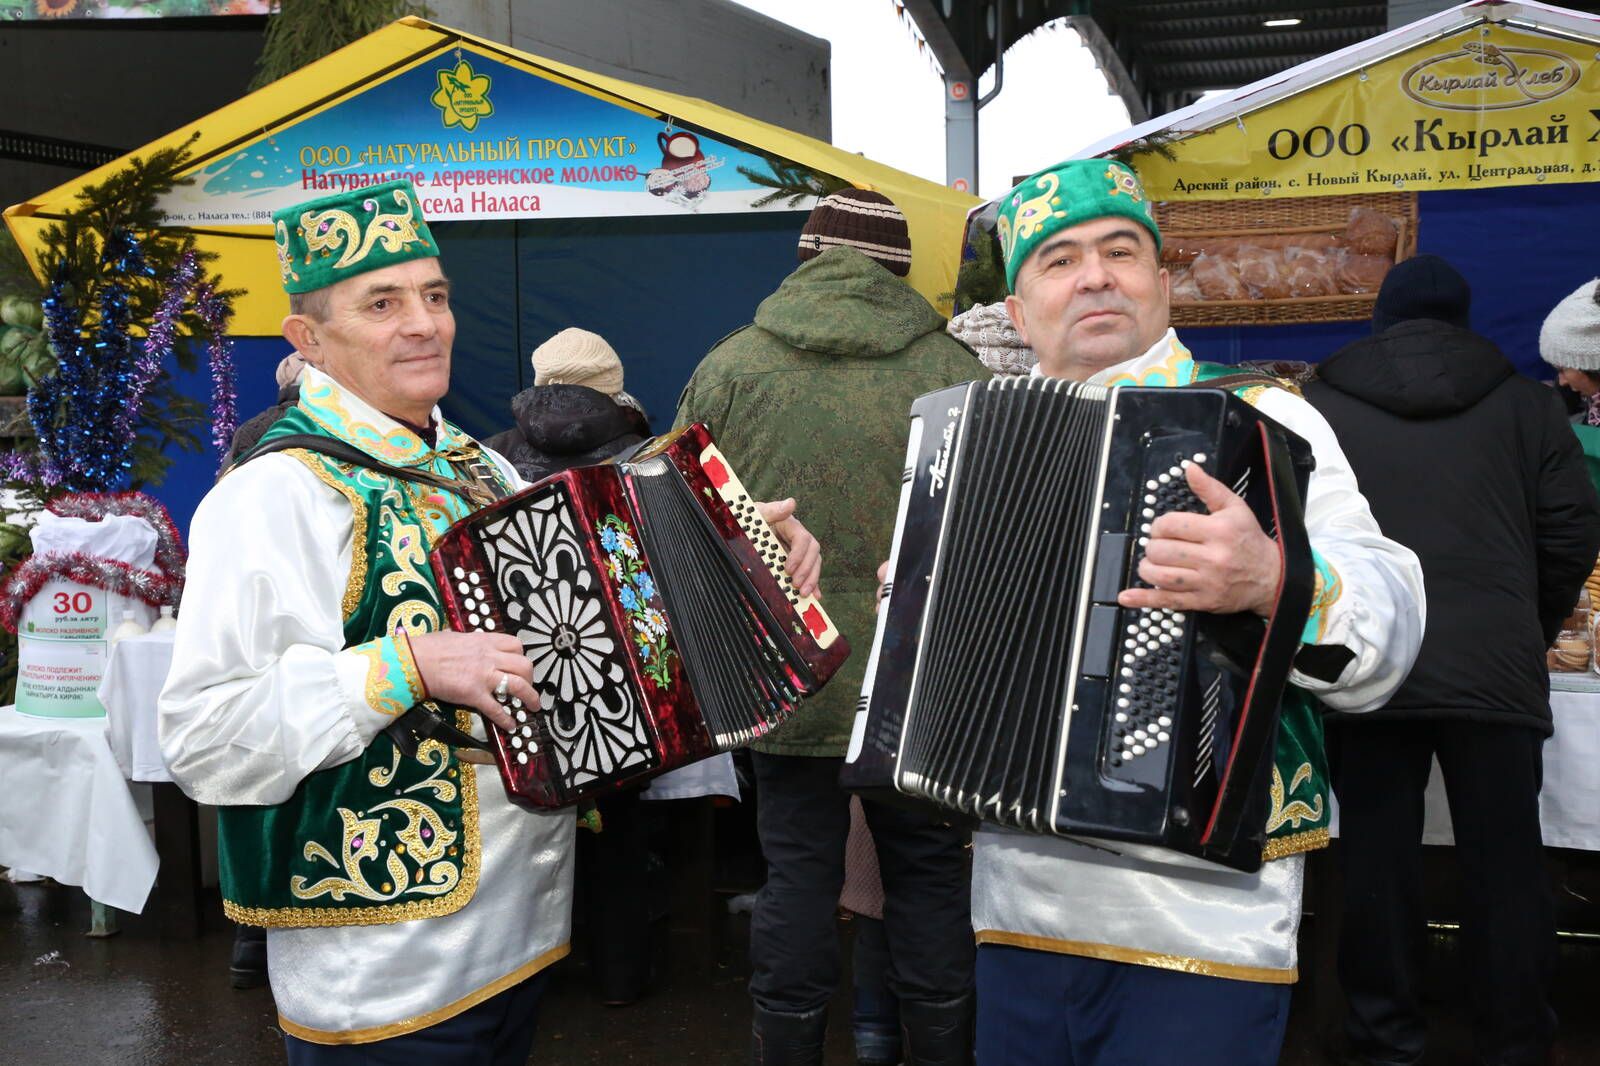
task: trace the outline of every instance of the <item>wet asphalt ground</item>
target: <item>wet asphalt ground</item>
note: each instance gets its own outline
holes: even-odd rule
[[[0,879],[0,1066],[275,1066],[285,1061],[269,990],[233,991],[226,979],[232,932],[216,904],[208,908],[208,929],[198,940],[163,940],[150,917],[121,916],[121,933],[109,939],[89,939],[90,905],[79,890],[48,883],[13,885]],[[659,977],[649,996],[628,1007],[603,1007],[591,990],[579,929],[573,955],[556,967],[531,1062],[544,1066],[616,1064],[717,1066],[742,1063],[748,1028],[746,918],[733,914],[711,933],[671,917],[659,929]],[[1562,1029],[1556,1060],[1560,1066],[1600,1066],[1600,939],[1563,938],[1554,988]],[[1317,917],[1306,921],[1302,966],[1282,1066],[1320,1066],[1338,1061],[1326,1051],[1339,1004],[1329,974],[1316,964]],[[1431,1046],[1428,1066],[1472,1063],[1455,937],[1434,935],[1427,991]],[[1594,923],[1600,898],[1600,857],[1580,856],[1577,871],[1555,868],[1562,926],[1571,929]],[[833,1006],[827,1066],[851,1064],[848,995],[840,994]],[[840,925],[848,945],[849,924]]]

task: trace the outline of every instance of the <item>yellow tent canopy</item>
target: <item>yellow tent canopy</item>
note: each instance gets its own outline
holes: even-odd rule
[[[5,210],[4,219],[37,274],[42,232],[71,208],[81,189],[110,177],[133,157],[181,144],[197,133],[191,175],[251,146],[270,141],[273,135],[363,94],[446,53],[487,56],[507,66],[643,116],[796,164],[890,196],[907,215],[916,255],[909,282],[936,305],[954,286],[964,220],[977,199],[813,139],[695,98],[648,88],[548,60],[415,17],[398,21],[203,118],[75,180]],[[274,336],[288,307],[279,279],[270,226],[265,221],[240,225],[189,224],[201,247],[218,255],[215,266],[226,286],[244,290],[235,307],[233,333],[243,336]]]

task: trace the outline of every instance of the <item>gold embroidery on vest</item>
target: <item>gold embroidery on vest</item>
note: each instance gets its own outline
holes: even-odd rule
[[[1321,794],[1314,796],[1314,804],[1309,805],[1300,799],[1285,803],[1286,798],[1313,776],[1313,768],[1309,762],[1304,762],[1296,771],[1286,791],[1281,774],[1276,766],[1273,767],[1270,791],[1271,805],[1267,827],[1269,835],[1287,823],[1294,829],[1299,829],[1302,821],[1315,823],[1322,820],[1324,813],[1324,802]]]

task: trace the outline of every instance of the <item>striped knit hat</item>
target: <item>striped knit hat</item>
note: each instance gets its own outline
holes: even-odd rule
[[[892,200],[880,193],[848,187],[823,198],[811,213],[800,235],[798,259],[805,262],[834,247],[852,247],[873,259],[897,276],[906,277],[911,266],[911,244],[906,218]]]

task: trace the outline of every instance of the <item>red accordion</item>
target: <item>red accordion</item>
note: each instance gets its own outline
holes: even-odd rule
[[[816,599],[799,596],[784,572],[786,552],[702,424],[652,440],[609,464],[567,470],[480,510],[445,532],[431,558],[450,624],[459,632],[496,631],[518,636],[532,665],[541,708],[512,707],[517,731],[490,730],[490,741],[510,798],[526,807],[561,807],[746,744],[773,728],[829,679],[849,653],[848,643]]]

